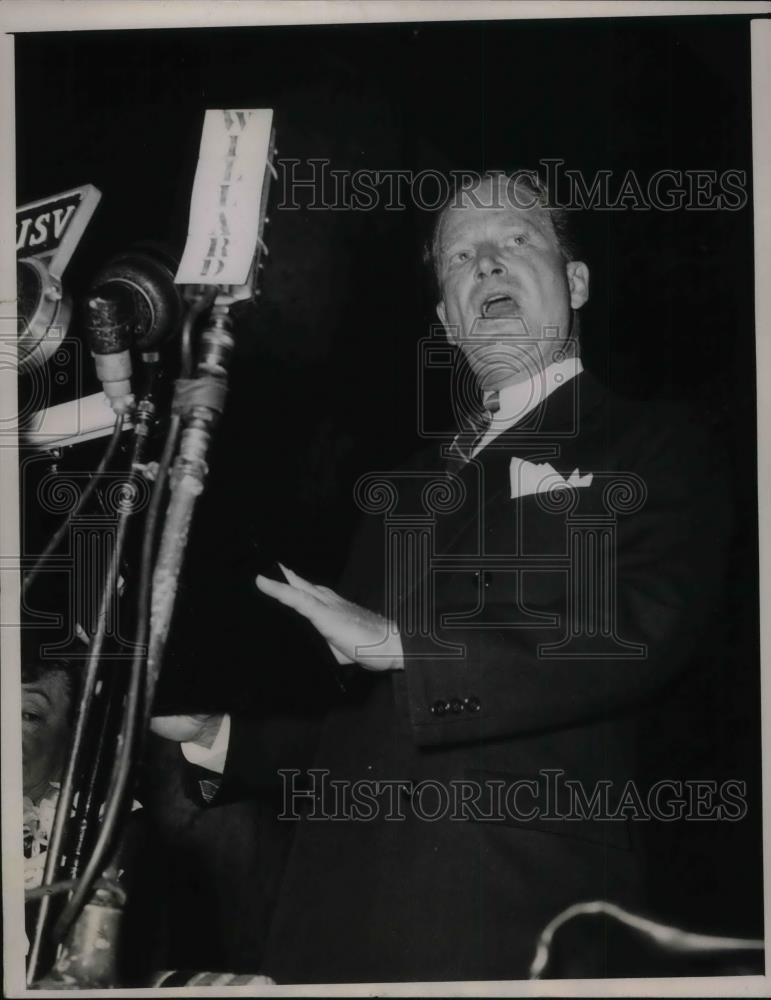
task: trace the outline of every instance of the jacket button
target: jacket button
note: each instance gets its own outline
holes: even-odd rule
[[[454,714],[458,714],[464,711],[464,703],[458,698],[452,698],[449,703],[450,711]]]
[[[481,706],[481,701],[477,696],[471,695],[464,699],[465,706],[468,711],[472,713],[480,712]]]
[[[432,714],[440,717],[446,714],[450,706],[448,702],[441,700],[436,700],[431,707]]]
[[[493,575],[491,571],[485,570],[482,576],[483,582],[485,588],[489,588],[492,582]]]

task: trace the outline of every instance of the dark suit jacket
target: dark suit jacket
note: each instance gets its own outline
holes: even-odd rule
[[[330,780],[404,783],[391,802],[381,795],[374,815],[352,818],[316,773],[316,799],[296,797],[287,806],[296,830],[263,960],[263,970],[281,982],[509,979],[526,977],[538,931],[563,908],[580,900],[603,898],[641,909],[643,873],[636,823],[619,819],[565,819],[566,799],[548,802],[548,782],[566,779],[580,783],[586,798],[604,781],[613,805],[638,770],[637,715],[685,666],[719,607],[729,525],[727,489],[719,457],[699,424],[675,404],[620,400],[584,371],[479,454],[454,481],[443,480],[435,459],[360,485],[361,504],[369,509],[342,592],[398,621],[407,661],[403,673],[362,674],[347,703],[328,715],[313,763]],[[247,784],[294,763],[290,729],[281,729],[282,749],[254,726],[242,728],[235,722],[226,775]],[[511,457],[549,464],[561,475],[592,473],[591,485],[549,495],[510,497]],[[456,798],[458,782],[476,782],[485,794],[459,816]],[[587,960],[587,971],[601,976],[609,967],[600,936]],[[512,786],[520,789],[495,821],[482,818]],[[338,819],[314,820],[312,811],[338,814]]]

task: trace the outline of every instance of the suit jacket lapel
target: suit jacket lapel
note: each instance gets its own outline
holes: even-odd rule
[[[535,462],[548,462],[559,472],[568,476],[574,466],[568,469],[564,453],[573,451],[571,446],[586,427],[589,417],[608,396],[607,390],[591,373],[584,371],[551,394],[522,420],[502,433],[483,449],[459,474],[468,496],[467,502],[454,514],[447,517],[441,529],[440,552],[451,551],[454,544],[467,530],[473,520],[477,518],[479,534],[483,532],[486,512],[510,490],[509,465],[513,456]]]
[[[513,455],[532,461],[549,461],[557,471],[567,474],[573,469],[566,469],[564,451],[575,451],[571,446],[584,430],[589,418],[608,397],[608,391],[593,375],[584,371],[548,396],[538,407],[517,424],[500,435],[477,455],[458,475],[465,493],[465,500],[455,512],[436,515],[433,555],[446,555],[461,551],[458,544],[462,539],[465,543],[462,549],[482,553],[486,518],[490,515],[496,503],[509,496],[509,465]],[[415,590],[424,586],[433,566],[430,559],[428,565],[421,563],[402,600],[408,599]],[[437,460],[436,477],[442,475],[443,463]],[[468,535],[470,527],[474,528],[473,536]]]

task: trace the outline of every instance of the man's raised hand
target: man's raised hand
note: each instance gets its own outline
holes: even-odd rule
[[[289,583],[281,583],[260,575],[256,579],[257,586],[262,592],[297,611],[309,620],[326,640],[339,663],[357,662],[365,668],[374,671],[403,669],[403,649],[396,625],[383,617],[343,598],[329,588],[312,584],[285,567],[280,566]]]

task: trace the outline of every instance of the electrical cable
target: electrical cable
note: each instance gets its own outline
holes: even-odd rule
[[[98,669],[107,626],[109,606],[113,595],[128,522],[127,511],[123,510],[118,520],[114,543],[100,597],[96,631],[91,640],[70,750],[57,802],[53,825],[47,852],[42,884],[47,887],[51,885],[58,870],[64,835],[65,827],[69,819],[74,790],[75,777],[83,746],[90,712],[96,687]],[[28,966],[28,983],[32,983],[36,976],[42,943],[43,932],[49,911],[50,897],[45,896],[41,902],[30,947]]]
[[[104,474],[116,451],[123,430],[124,414],[116,417],[114,428],[106,449],[93,475],[74,507],[67,515],[30,571],[23,579],[21,591],[24,598],[39,574],[43,566],[60,544],[73,518],[78,515],[92,495],[99,481]]]
[[[763,951],[764,940],[709,935],[685,931],[679,928],[662,924],[631,912],[616,904],[602,900],[573,904],[562,911],[548,923],[539,936],[528,976],[532,980],[540,979],[548,963],[554,935],[562,925],[577,917],[602,914],[612,918],[641,934],[644,938],[673,953],[694,954],[712,953],[729,950],[746,951]]]
[[[118,753],[110,782],[110,796],[104,807],[100,834],[81,878],[43,884],[37,894],[42,899],[41,908],[46,908],[50,896],[72,890],[76,891],[60,915],[53,929],[54,940],[60,940],[76,918],[85,901],[88,892],[98,880],[94,876],[93,872],[100,874],[98,870],[110,845],[128,777],[124,762],[124,751],[130,755],[131,740],[125,740],[126,733],[131,734],[135,727],[138,706],[136,697],[137,685],[141,683],[146,655],[146,641],[148,616],[146,612],[138,618],[135,649],[129,683],[129,694],[118,744]],[[140,610],[149,609],[149,598],[154,537],[163,490],[181,427],[181,418],[175,415],[171,420],[148,509],[143,539],[142,562],[138,584],[138,602]],[[57,852],[61,839],[61,834],[56,842]],[[87,686],[88,674],[84,686],[93,689],[93,684]],[[71,766],[74,771],[74,763],[71,756]],[[86,704],[86,716],[90,704]]]
[[[210,286],[198,300],[191,305],[183,323],[181,337],[181,377],[186,379],[191,377],[193,369],[192,344],[192,335],[195,323],[202,313],[213,303],[219,290],[216,286]]]
[[[71,879],[59,881],[46,886],[43,885],[25,890],[25,902],[30,902],[51,896],[71,891],[76,887],[78,880],[72,877]],[[115,890],[115,883],[109,880],[103,879],[98,879],[95,884],[96,889],[102,888]]]

